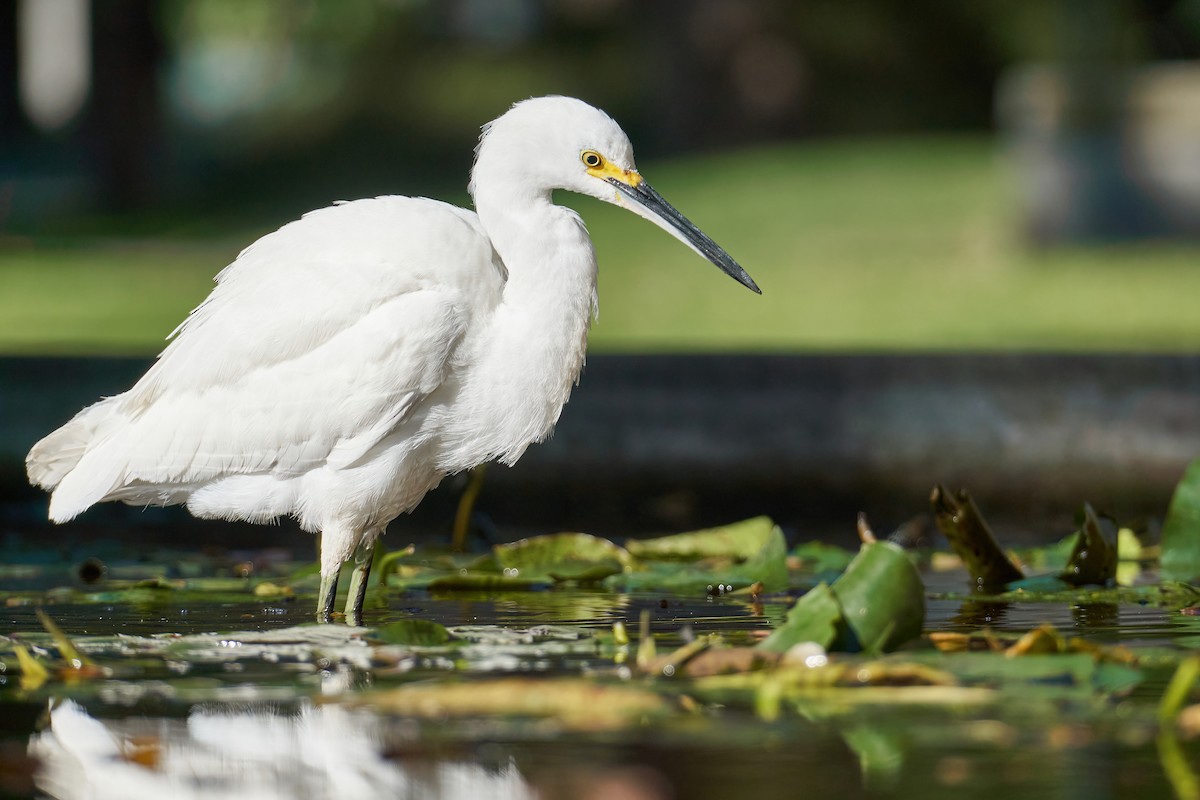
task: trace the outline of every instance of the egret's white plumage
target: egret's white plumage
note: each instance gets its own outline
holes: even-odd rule
[[[523,101],[483,129],[470,181],[476,213],[425,198],[385,197],[343,203],[310,213],[253,243],[217,276],[217,286],[173,334],[173,339],[142,379],[126,393],[99,401],[37,444],[26,459],[30,481],[53,491],[49,516],[63,523],[99,501],[186,505],[196,516],[264,522],[290,514],[307,530],[322,533],[322,574],[331,579],[357,548],[370,547],[389,521],[412,508],[445,476],[496,459],[513,464],[529,445],[548,437],[582,369],[588,326],[596,308],[596,259],[579,215],[551,201],[555,188],[580,192],[630,209],[664,228],[747,286],[758,289],[734,261],[665,202],[636,171],[630,142],[611,117],[576,99],[551,97]]]

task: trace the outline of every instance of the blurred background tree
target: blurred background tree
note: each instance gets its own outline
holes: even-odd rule
[[[18,0],[0,5],[0,350],[90,349],[87,330],[117,349],[147,350],[199,298],[213,273],[255,235],[333,200],[390,193],[427,194],[462,203],[478,127],[521,98],[550,93],[577,95],[611,112],[628,131],[661,187],[739,256],[768,292],[757,307],[701,284],[674,321],[636,297],[663,289],[641,265],[686,260],[648,231],[596,236],[603,261],[602,294],[629,291],[636,299],[608,304],[598,342],[638,347],[942,347],[1185,346],[1200,342],[1200,328],[1152,306],[1187,294],[1196,251],[1161,240],[1200,235],[1200,76],[1200,0],[860,0],[230,0]],[[1155,238],[1154,250],[1039,255],[1022,244],[1021,232],[1034,241]],[[937,282],[971,297],[1046,300],[1033,317],[932,300]],[[99,271],[130,290],[168,292],[156,317],[100,283]],[[145,255],[128,244],[208,241],[205,252]],[[1144,291],[1110,279],[1131,262],[1138,264]],[[1132,291],[1155,299],[1135,315],[1125,305]],[[589,224],[604,234],[606,211],[588,209]],[[1082,288],[1112,295],[1080,295],[1080,274],[1106,280]],[[697,316],[716,321],[711,335],[693,333]],[[1173,68],[1140,85],[1144,68]],[[72,300],[70,286],[101,293]],[[819,283],[826,301],[804,300]]]
[[[1200,4],[1192,0],[982,0],[913,0],[909,3],[763,0],[290,0],[242,3],[232,0],[21,0],[0,6],[0,114],[9,194],[22,193],[10,224],[35,227],[58,202],[74,201],[76,209],[137,208],[166,201],[245,205],[326,201],[331,195],[383,193],[465,169],[477,127],[521,97],[554,92],[582,96],[619,117],[647,157],[802,137],[991,129],[994,89],[1005,68],[1026,61],[1111,61],[1200,55]],[[32,63],[35,48],[51,61],[78,57],[89,64],[85,94],[75,113],[30,122],[27,112],[64,72],[21,84],[18,53]],[[85,17],[86,39],[63,36]],[[25,182],[58,187],[43,199]]]

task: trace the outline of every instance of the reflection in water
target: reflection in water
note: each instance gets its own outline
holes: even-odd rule
[[[186,719],[153,719],[97,720],[71,700],[51,709],[51,727],[30,739],[29,754],[41,763],[36,779],[39,788],[50,796],[64,800],[79,798],[118,798],[125,800],[176,798],[300,798],[304,797],[474,799],[533,800],[538,796],[511,761],[492,769],[477,763],[431,760],[391,760],[384,757],[384,737],[377,717],[329,705],[309,706],[292,715],[264,709],[247,710],[195,708]]]
[[[574,590],[513,593],[479,592],[435,592],[430,594],[427,606],[433,617],[446,624],[467,624],[483,619],[490,623],[531,625],[551,623],[556,624],[594,624],[598,627],[606,627],[614,621],[626,618],[630,595],[601,591]]]
[[[1005,602],[974,600],[963,600],[957,613],[948,621],[954,626],[967,626],[972,628],[985,627],[994,627],[1003,623],[1009,608],[1010,604]]]
[[[1093,631],[1111,631],[1118,627],[1120,619],[1119,605],[1113,603],[1091,603],[1071,605],[1071,614],[1076,627],[1084,632]]]

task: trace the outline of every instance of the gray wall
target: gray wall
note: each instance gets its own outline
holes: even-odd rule
[[[1007,535],[1044,537],[1069,533],[1072,513],[1085,499],[1128,522],[1162,515],[1183,468],[1200,450],[1200,358],[1177,356],[1131,355],[760,356],[593,356],[551,442],[531,448],[515,468],[492,467],[480,506],[505,535],[569,528],[616,535],[707,525],[763,512],[773,515],[795,535],[852,540],[855,511],[865,510],[884,531],[924,510],[929,489],[936,481],[971,489],[988,517]],[[44,497],[25,485],[22,462],[29,445],[84,405],[128,386],[146,366],[146,361],[111,359],[0,359],[0,522],[9,535],[44,531]],[[220,526],[191,522],[185,514],[118,507],[98,508],[56,536],[93,527],[152,535],[196,523],[217,536]],[[448,480],[410,521],[392,525],[443,536],[462,480]],[[238,536],[271,536],[262,528]]]

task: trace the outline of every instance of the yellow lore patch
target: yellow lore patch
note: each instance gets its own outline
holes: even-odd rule
[[[613,178],[632,187],[637,187],[643,180],[642,176],[635,170],[625,170],[606,160],[600,166],[586,169],[589,174],[602,180]]]

